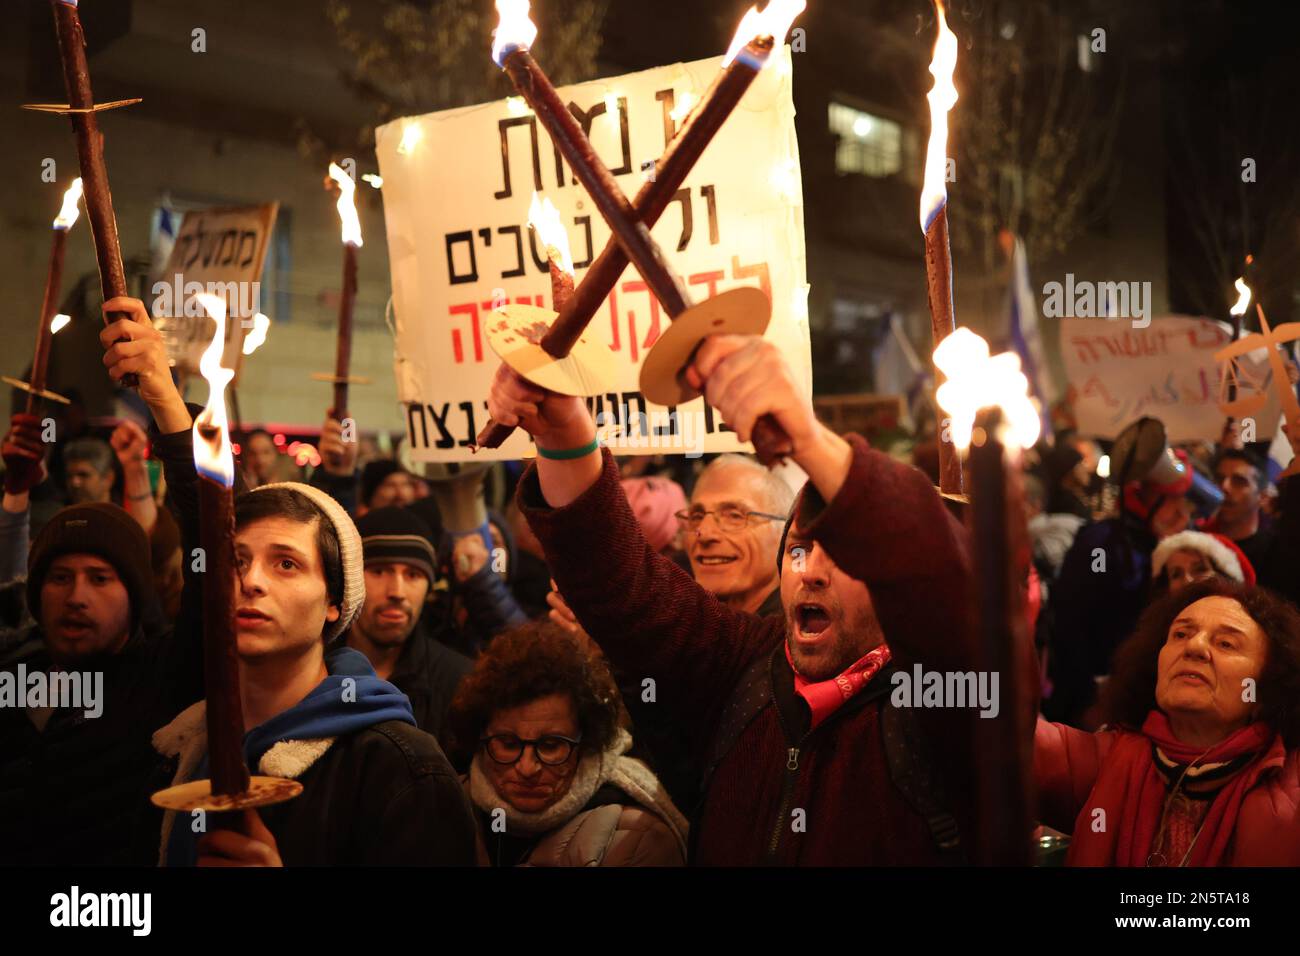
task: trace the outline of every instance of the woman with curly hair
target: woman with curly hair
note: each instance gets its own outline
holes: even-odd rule
[[[687,824],[656,777],[642,761],[626,756],[632,743],[618,690],[603,658],[552,623],[532,622],[498,636],[480,656],[458,690],[450,716],[454,745],[461,759],[472,759],[465,785],[477,812],[486,862],[496,866],[672,866],[685,864]]]
[[[1092,734],[1039,719],[1035,739],[1034,763],[1043,823],[1073,833],[1067,864],[1086,866],[1300,866],[1300,612],[1266,590],[1218,578],[1177,590],[1148,608],[1133,635],[1118,649],[1102,699],[1109,723]]]

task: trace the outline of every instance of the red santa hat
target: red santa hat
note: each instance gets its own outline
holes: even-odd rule
[[[1252,585],[1256,584],[1256,574],[1249,560],[1235,543],[1223,535],[1187,530],[1161,540],[1153,553],[1152,564],[1152,577],[1158,578],[1170,556],[1178,551],[1187,550],[1198,552],[1208,560],[1216,572],[1237,582]]]

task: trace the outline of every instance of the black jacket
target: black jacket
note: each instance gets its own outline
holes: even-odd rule
[[[469,804],[456,775],[433,737],[402,721],[386,721],[341,737],[298,778],[305,789],[296,799],[257,811],[275,838],[285,866],[380,865],[462,866],[475,864],[475,825]]]
[[[103,671],[101,716],[87,719],[84,709],[55,711],[42,731],[38,731],[24,708],[0,708],[0,864],[151,864],[156,857],[156,834],[161,815],[149,802],[157,759],[150,742],[151,734],[202,693],[201,646],[172,636],[150,639],[138,632],[121,652],[85,668]],[[30,672],[50,667],[42,641],[0,668],[12,672],[21,661]]]
[[[1300,475],[1295,475],[1278,482],[1280,518],[1274,526],[1275,531],[1268,552],[1256,567],[1259,584],[1272,589],[1300,606]]]
[[[198,583],[188,578],[175,631],[140,627],[118,654],[75,669],[103,672],[102,714],[88,719],[83,709],[56,711],[39,732],[24,708],[0,708],[0,864],[150,864],[156,860],[156,836],[161,814],[149,802],[159,761],[151,743],[151,734],[203,695],[202,629],[200,624]],[[0,670],[15,672],[24,663],[28,672],[48,670],[50,661],[38,628],[32,628],[0,662]],[[174,466],[179,459],[182,472],[186,464],[177,436],[166,436],[154,446],[168,464],[168,481],[184,484]],[[197,540],[197,526],[181,521],[182,539],[188,550]],[[192,452],[188,452],[188,471],[193,476]],[[189,432],[180,437],[189,448]]]
[[[432,638],[420,625],[410,635],[389,680],[408,697],[419,728],[437,739],[445,752],[449,746],[445,733],[447,712],[460,682],[473,668],[473,662],[467,657]]]
[[[305,789],[296,799],[258,811],[274,836],[285,865],[472,865],[475,861],[475,830],[469,807],[456,776],[435,738],[401,721],[387,721],[338,738],[320,758],[297,777]],[[159,437],[168,483],[184,533],[188,523],[197,524],[197,494],[190,432]]]

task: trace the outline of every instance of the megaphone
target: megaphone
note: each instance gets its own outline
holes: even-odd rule
[[[454,535],[476,532],[489,520],[485,492],[485,482],[492,463],[484,461],[469,463],[423,463],[422,474],[428,483],[432,497],[437,501],[445,530]]]
[[[1110,456],[1110,479],[1122,488],[1131,481],[1138,481],[1166,488],[1170,494],[1186,495],[1206,515],[1222,504],[1223,495],[1219,487],[1169,449],[1165,427],[1160,420],[1144,416],[1126,427],[1113,443]]]

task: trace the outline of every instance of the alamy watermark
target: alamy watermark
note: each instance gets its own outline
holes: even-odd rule
[[[153,300],[150,311],[155,318],[177,318],[182,317],[199,318],[207,316],[207,312],[196,296],[202,292],[222,299],[227,303],[227,319],[240,320],[243,328],[254,328],[254,318],[261,310],[260,281],[211,281],[207,282],[185,281],[182,273],[176,273],[170,281],[158,280],[152,287]]]
[[[998,672],[952,671],[925,671],[919,662],[910,671],[902,670],[895,672],[890,679],[894,689],[891,694],[891,704],[896,707],[937,708],[979,708],[981,718],[996,718],[1000,712]]]
[[[1152,283],[1148,281],[1095,282],[1087,280],[1076,280],[1073,273],[1067,273],[1064,283],[1053,281],[1043,285],[1043,316],[1050,318],[1074,317],[1079,318],[1104,318],[1108,320],[1130,319],[1134,328],[1144,329],[1150,325],[1152,308]]]
[[[633,412],[625,403],[613,414],[603,409],[597,412],[595,418],[597,437],[603,445],[614,448],[639,450],[648,453],[661,449],[676,451],[683,448],[686,459],[700,458],[704,452],[704,438],[708,428],[703,411],[661,410]]]
[[[82,709],[86,718],[94,720],[103,714],[103,672],[52,671],[28,670],[25,664],[19,664],[14,671],[0,672],[0,708],[20,707],[34,709],[51,707],[56,708]]]
[[[99,893],[83,892],[74,884],[67,893],[56,893],[51,896],[50,926],[58,928],[91,928],[114,927],[130,928],[134,936],[149,936],[151,931],[151,894],[147,892]]]

